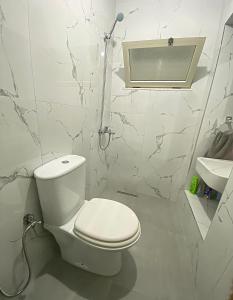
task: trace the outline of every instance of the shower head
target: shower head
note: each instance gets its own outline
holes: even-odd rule
[[[115,28],[117,22],[122,22],[124,18],[124,14],[120,12],[121,13],[118,13],[115,20],[111,30],[108,34],[105,35],[105,40],[107,39],[111,39],[112,34]]]
[[[124,17],[124,14],[120,12],[120,13],[117,14],[116,19],[119,23],[120,22],[123,21]]]

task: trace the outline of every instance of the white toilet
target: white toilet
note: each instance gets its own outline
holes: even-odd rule
[[[67,155],[54,160],[38,168],[34,171],[43,215],[45,228],[53,234],[60,247],[63,259],[76,266],[94,273],[109,276],[116,274],[120,271],[122,259],[121,258],[122,250],[129,248],[137,242],[141,234],[140,223],[135,213],[128,207],[118,202],[106,199],[94,198],[89,201],[85,200],[85,158],[77,155]]]

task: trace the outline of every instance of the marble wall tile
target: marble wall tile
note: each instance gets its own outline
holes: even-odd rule
[[[111,111],[111,125],[115,134],[112,139],[110,147],[110,151],[109,155],[111,164],[110,165],[108,177],[109,179],[108,184],[113,185],[119,189],[134,193],[137,193],[137,184],[140,178],[139,175],[139,166],[142,161],[142,149],[144,134],[144,114],[133,114],[127,113],[117,112]]]
[[[90,198],[104,188],[106,183],[107,161],[104,154],[98,150],[98,128],[100,117],[99,105],[101,101],[101,91],[103,60],[102,53],[104,44],[103,39],[104,32],[109,30],[113,21],[115,10],[115,1],[102,0],[98,1],[82,1],[70,0],[66,1],[2,0],[0,5],[0,154],[2,158],[0,164],[0,235],[1,239],[0,248],[1,255],[0,264],[0,281],[2,286],[12,291],[20,284],[27,271],[23,262],[21,251],[21,239],[23,228],[22,219],[26,212],[34,213],[36,217],[41,218],[41,211],[35,181],[32,176],[34,169],[43,163],[64,154],[76,154],[85,156],[88,162],[87,166],[88,192]],[[59,253],[54,240],[48,232],[39,230],[37,234],[30,235],[29,252],[32,261],[33,275],[38,274],[51,257]],[[110,118],[109,105],[110,101],[106,101],[106,110],[104,114],[104,119],[107,124]],[[111,73],[108,69],[108,82],[106,95],[110,95]],[[109,58],[109,69],[111,69],[111,52]]]
[[[200,132],[197,141],[197,145],[195,149],[190,173],[189,174],[189,179],[195,172],[195,164],[197,156],[204,156],[206,152],[210,146],[219,129],[225,131],[229,129],[227,125],[224,125],[227,116],[233,116],[233,106],[232,102],[233,96],[233,74],[232,70],[233,66],[233,56],[232,52],[233,44],[233,28],[226,25],[223,34],[223,38],[218,63],[213,81],[213,85],[210,93],[208,103],[202,124],[201,123]]]
[[[7,97],[0,97],[1,104],[0,125],[1,123],[0,132],[1,145],[0,154],[2,158],[0,165],[0,170],[6,174],[16,172],[24,167],[29,176],[34,168],[41,163],[40,150],[40,141],[37,123],[36,109],[34,101],[28,102],[30,101],[17,100]]]
[[[80,152],[78,153],[83,154],[82,150],[84,143],[84,135],[87,131],[84,131],[85,127],[85,115],[86,117],[85,109],[80,106],[75,106],[67,105],[45,102],[37,101],[38,112],[39,128],[41,139],[42,156],[45,157],[50,153],[54,153],[54,155],[63,155],[69,153]]]
[[[108,178],[107,175],[109,167],[109,161],[108,152],[100,150],[99,145],[99,136],[95,129],[91,135],[90,145],[89,164],[87,165],[89,177],[88,175],[87,180],[87,199],[90,199],[94,197],[98,197],[102,192],[106,186]]]
[[[103,0],[100,4],[94,1],[62,1],[51,2],[30,0],[29,18],[32,54],[32,61],[35,84],[35,94],[38,107],[43,110],[44,106],[44,113],[40,112],[39,124],[42,135],[42,152],[46,161],[58,155],[69,153],[83,155],[87,158],[88,182],[87,187],[94,191],[90,182],[94,185],[105,177],[103,169],[99,170],[97,179],[90,161],[101,162],[97,151],[91,151],[93,143],[92,135],[97,138],[98,127],[100,123],[100,111],[102,87],[103,55],[104,43],[103,39],[104,33],[111,27],[114,15],[115,2]],[[109,124],[109,114],[111,79],[111,44],[108,48],[108,65],[105,98],[106,97],[104,112],[104,126]],[[54,106],[54,114],[46,113],[46,104],[41,103],[47,103],[48,110]],[[43,119],[47,119],[44,124]],[[96,156],[91,159],[91,155]]]
[[[23,216],[27,213],[33,213],[37,219],[41,219],[41,211],[37,194],[35,181],[31,178],[27,178],[19,175],[16,179],[3,187],[0,192],[0,203],[1,207],[0,218],[0,231],[1,239],[0,250],[2,254],[0,260],[1,270],[0,275],[1,287],[3,287],[9,291],[14,291],[16,287],[22,283],[23,278],[26,278],[27,274],[27,270],[22,255],[22,248],[21,239],[23,228]],[[37,227],[35,232],[31,232],[28,237],[28,252],[29,252],[32,269],[32,278],[37,275],[38,275],[48,261],[52,259],[52,257],[58,253],[54,240],[48,232],[43,230],[39,227]]]
[[[92,1],[58,1],[55,2],[49,1],[30,1],[30,25],[32,46],[33,64],[36,94],[37,99],[68,104],[94,105],[90,100],[89,90],[95,89],[99,80],[102,65],[100,53],[103,49],[103,38],[104,30],[109,30],[111,17],[112,13],[103,15],[102,10],[95,12]],[[106,6],[108,1],[104,1]]]
[[[219,205],[209,230],[206,238],[204,242],[199,241],[197,253],[196,286],[198,293],[197,299],[203,299],[207,300],[212,299],[229,299],[232,291],[232,250],[233,246],[232,242],[233,216],[233,193],[232,189],[233,179],[232,173],[220,201]],[[201,125],[200,132],[198,139],[190,172],[190,177],[194,172],[195,162],[197,156],[203,156],[213,140],[218,129],[224,129],[223,124],[226,116],[233,114],[232,99],[232,86],[233,82],[232,73],[232,48],[233,50],[232,37],[233,29],[229,26],[224,26],[228,19],[233,13],[233,2],[226,0],[222,20],[220,26],[220,30],[222,41],[218,63],[213,81],[213,86],[211,90],[206,110],[203,121]]]
[[[0,247],[1,256],[0,267],[5,272],[0,272],[0,276],[1,286],[11,291],[22,282],[23,276],[27,276],[27,271],[24,264],[21,249],[21,239],[23,228],[23,217],[27,212],[34,213],[37,218],[41,218],[41,212],[34,180],[31,178],[34,168],[41,164],[40,140],[37,121],[37,111],[34,96],[33,81],[31,67],[30,47],[28,29],[28,18],[27,1],[1,1],[0,8],[0,62],[1,66],[0,73],[0,140],[1,148],[0,153],[1,157],[0,168],[0,218],[1,222],[0,231],[1,240]],[[33,275],[38,274],[45,264],[52,256],[55,251],[50,251],[50,236],[45,232],[41,232],[43,239],[38,236],[34,236],[34,243],[37,248],[39,244],[41,249],[45,246],[44,251],[44,256],[38,261],[33,260]],[[36,252],[30,250],[30,256]]]
[[[47,100],[67,104],[84,104],[85,100],[85,94],[91,75],[94,70],[90,69],[89,60],[94,67],[93,59],[97,58],[95,46],[93,50],[84,46],[88,43],[89,34],[84,33],[88,30],[89,23],[83,24],[84,15],[76,17],[72,16],[72,11],[70,5],[67,5],[65,1],[58,1],[55,3],[51,1],[30,1],[30,27],[32,47],[33,63],[35,82],[36,98],[42,100]],[[78,39],[73,39],[76,33]],[[77,7],[77,12],[80,12],[80,8]],[[86,68],[82,67],[87,64]],[[78,6],[81,4],[78,1]]]
[[[113,52],[113,60],[111,100],[111,113],[134,115],[142,114],[143,120],[140,124],[143,135],[142,144],[137,149],[132,164],[132,154],[125,152],[126,147],[118,146],[114,139],[111,145],[111,151],[113,152],[111,166],[109,175],[110,179],[109,184],[114,186],[124,173],[124,189],[128,186],[129,190],[139,190],[147,194],[160,196],[165,199],[176,200],[179,190],[184,186],[194,142],[196,129],[201,120],[207,97],[207,92],[210,86],[209,77],[211,73],[213,60],[216,58],[215,47],[217,40],[217,35],[223,4],[209,1],[172,1],[160,1],[148,0],[143,2],[129,0],[116,2],[116,11],[124,12],[125,18],[116,28],[114,39],[115,45]],[[191,90],[184,91],[145,89],[131,89],[125,88],[123,59],[121,41],[127,41],[166,38],[172,37],[207,36],[203,52],[200,59],[196,76]],[[133,172],[128,170],[137,170],[137,181],[132,181]],[[114,120],[112,120],[112,127],[114,127]],[[126,136],[126,143],[130,137]]]
[[[1,39],[0,44],[0,58],[1,70],[0,81],[1,83],[0,96],[7,96],[19,101],[22,100],[30,102],[34,98],[33,83],[31,70],[30,49],[28,29],[27,1],[23,0],[18,1],[1,1],[0,18],[0,25],[1,31],[0,35]]]

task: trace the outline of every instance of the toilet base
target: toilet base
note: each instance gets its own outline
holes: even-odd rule
[[[56,240],[60,246],[62,258],[69,263],[75,266],[90,272],[100,275],[107,276],[111,276],[115,275],[120,271],[122,264],[122,255],[121,251],[115,251],[100,249],[87,244],[76,237],[72,235],[59,231],[49,228],[50,232],[54,235]]]

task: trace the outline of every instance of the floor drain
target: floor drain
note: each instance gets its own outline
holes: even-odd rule
[[[133,197],[139,197],[135,194],[122,191],[117,191],[117,193],[122,194]]]

